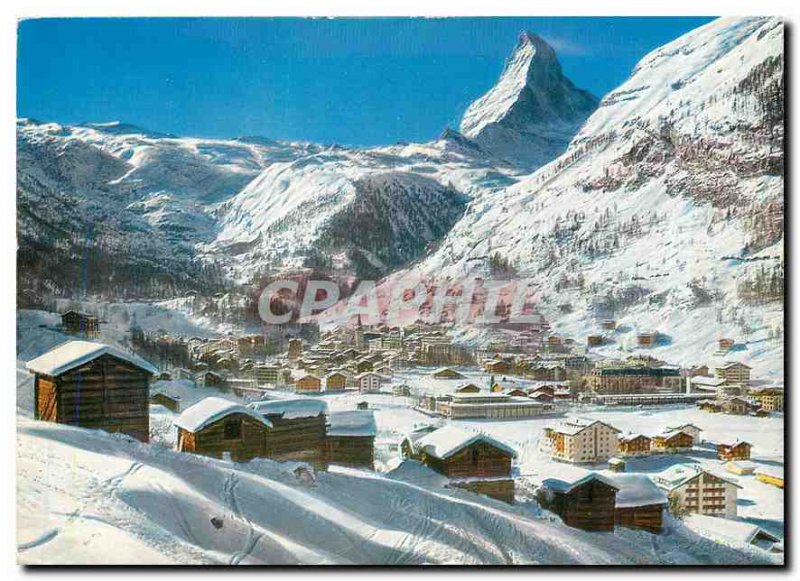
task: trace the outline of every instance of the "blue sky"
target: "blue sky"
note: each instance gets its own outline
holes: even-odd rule
[[[433,139],[447,126],[457,127],[465,108],[494,84],[522,29],[537,33],[554,45],[565,72],[578,85],[601,97],[626,79],[637,61],[649,51],[712,19],[690,18],[310,19],[46,19],[19,22],[17,116],[65,123],[123,121],[161,132],[204,137],[232,137],[250,135],[340,144],[367,145]]]

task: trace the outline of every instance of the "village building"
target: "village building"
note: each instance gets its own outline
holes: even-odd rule
[[[232,461],[245,462],[257,457],[265,456],[265,439],[272,426],[270,422],[251,409],[236,402],[218,397],[208,397],[187,408],[174,422],[178,429],[177,450],[183,452],[188,452],[218,458],[229,456]]]
[[[431,374],[433,378],[438,379],[464,379],[465,377],[463,374],[451,368],[445,367],[437,369]]]
[[[728,397],[721,401],[721,407],[723,412],[730,415],[748,415],[751,410],[751,404],[744,398],[736,396]]]
[[[145,442],[149,440],[149,388],[151,377],[159,371],[153,365],[134,355],[112,346],[86,341],[69,341],[28,362],[25,367],[34,374],[34,417],[39,420],[127,434]]]
[[[303,398],[301,399],[271,400],[250,403],[248,407],[252,409],[269,421],[273,425],[265,441],[264,457],[282,461],[304,461],[318,467],[325,467],[325,444],[328,409],[325,402],[317,399]]]
[[[510,363],[508,361],[501,359],[492,359],[484,362],[484,370],[488,373],[490,373],[502,375],[511,373],[512,368]]]
[[[625,472],[626,464],[624,459],[619,457],[614,457],[609,459],[608,463],[609,467],[609,471],[614,472]]]
[[[373,371],[374,365],[372,360],[368,358],[362,358],[356,361],[354,369],[359,374]]]
[[[452,485],[507,502],[514,502],[514,482],[512,476],[512,462],[516,455],[516,450],[487,435],[468,431],[453,424],[423,435],[414,441],[406,440],[411,457],[418,460],[435,471],[447,477]]]
[[[338,371],[334,371],[325,376],[325,392],[332,392],[343,391],[346,389],[347,377],[344,373]]]
[[[287,356],[289,360],[296,360],[301,358],[303,353],[303,343],[302,339],[298,338],[291,338],[288,342],[288,347]]]
[[[738,475],[753,475],[756,469],[756,465],[748,460],[733,460],[726,462],[725,467],[727,472]]]
[[[326,462],[330,464],[374,470],[374,443],[377,431],[373,412],[369,411],[354,410],[334,412],[329,415],[326,433]]]
[[[758,404],[761,409],[768,412],[780,412],[784,411],[784,392],[783,388],[766,387],[749,391],[752,397]]]
[[[729,461],[734,460],[749,460],[751,453],[752,445],[748,442],[741,440],[736,440],[731,442],[722,442],[716,444],[716,450],[718,458],[721,460]]]
[[[213,371],[206,371],[199,373],[196,377],[196,382],[199,387],[205,387],[214,388],[220,390],[224,390],[227,383],[225,377],[218,373]]]
[[[690,392],[704,392],[716,394],[720,389],[722,387],[726,385],[726,380],[721,378],[704,375],[697,375],[695,376],[691,376],[687,379],[689,386]]]
[[[383,377],[376,373],[370,372],[358,374],[355,379],[359,392],[364,393],[375,393],[379,392],[384,379]]]
[[[767,467],[756,469],[754,472],[756,479],[767,484],[783,489],[784,487],[784,471],[783,467]]]
[[[652,448],[655,453],[673,454],[689,452],[693,448],[694,440],[691,435],[681,430],[668,430],[654,436]]]
[[[181,399],[180,396],[175,395],[159,390],[151,393],[149,400],[150,404],[156,405],[160,405],[173,412],[180,412]]]
[[[735,340],[730,338],[720,338],[718,341],[718,350],[722,352],[727,352],[735,346]]]
[[[587,347],[593,347],[602,346],[605,341],[604,337],[601,335],[588,335],[587,338]]]
[[[652,448],[652,439],[646,435],[635,433],[622,434],[619,438],[618,455],[621,457],[626,457],[645,456],[651,454]]]
[[[556,425],[545,429],[545,438],[549,441],[551,455],[554,459],[572,463],[596,463],[606,461],[618,453],[619,440],[618,435],[621,431],[601,421],[581,418],[569,418]]]
[[[294,380],[295,390],[298,393],[320,393],[322,390],[322,382],[320,378],[312,374],[306,373],[302,373]]]
[[[557,514],[567,526],[590,531],[613,531],[615,522],[615,505],[618,488],[611,479],[598,473],[574,466],[556,465],[547,468],[537,489],[537,499],[542,507]]]
[[[702,442],[701,434],[703,430],[697,426],[693,424],[689,423],[685,423],[666,427],[665,431],[682,431],[688,434],[692,437],[695,444]]]
[[[659,488],[645,474],[612,474],[607,476],[617,489],[615,501],[615,524],[624,527],[645,530],[652,533],[661,534],[663,527],[663,512],[668,503],[668,499],[665,493]]]
[[[480,393],[481,391],[480,387],[479,387],[474,384],[470,383],[466,383],[459,386],[455,389],[455,393]],[[494,389],[491,390],[494,391]]]
[[[526,397],[514,397],[501,393],[456,393],[449,397],[435,400],[435,411],[440,414],[453,419],[518,419],[537,416],[551,412],[554,406],[533,401]]]
[[[409,385],[405,384],[396,384],[398,383],[392,385],[392,395],[400,397],[409,397],[412,395],[412,391]]]
[[[71,310],[61,314],[62,324],[62,328],[65,333],[73,335],[84,335],[88,337],[95,337],[99,334],[100,328],[99,318],[95,316]]]
[[[637,346],[643,348],[651,348],[657,342],[659,334],[655,331],[640,333],[637,336]]]
[[[737,515],[737,502],[738,490],[742,488],[734,480],[720,474],[709,472],[697,464],[676,464],[659,473],[652,476],[654,483],[667,493],[668,497],[673,499],[677,507],[682,511],[689,513],[695,513],[733,518]]]
[[[656,367],[624,364],[614,365],[596,366],[586,377],[588,388],[593,392],[599,394],[620,394],[670,392],[674,393],[682,390],[684,382],[679,369],[674,367]]]
[[[728,384],[745,386],[749,384],[750,378],[750,373],[752,368],[739,362],[726,362],[725,364],[715,369],[715,374],[717,378],[724,379]]]
[[[257,381],[260,385],[268,384],[277,385],[279,382],[279,375],[281,368],[276,365],[258,365],[254,367],[255,376]]]
[[[712,399],[701,399],[696,402],[698,407],[700,410],[712,413],[722,413],[722,402]]]
[[[601,322],[601,328],[604,330],[615,330],[616,328],[616,321],[612,319],[606,319]]]
[[[704,376],[710,376],[710,371],[708,366],[704,364],[705,365],[693,366],[689,369],[689,377]]]

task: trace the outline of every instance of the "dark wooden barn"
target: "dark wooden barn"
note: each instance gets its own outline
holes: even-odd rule
[[[327,463],[351,467],[374,469],[374,443],[377,430],[373,412],[369,411],[356,410],[330,413],[326,437],[326,457]]]
[[[187,452],[218,458],[222,458],[229,454],[231,460],[238,462],[245,462],[265,455],[265,443],[272,424],[256,411],[233,401],[216,397],[208,397],[186,409],[174,422],[178,429],[178,451]]]
[[[174,412],[179,412],[180,408],[181,400],[180,396],[173,395],[162,391],[158,391],[151,393],[149,401],[152,404],[160,405]]]
[[[430,468],[449,478],[453,485],[508,502],[514,502],[514,482],[512,476],[512,462],[517,453],[508,446],[486,435],[468,431],[454,425],[449,425],[424,435],[415,441],[409,440],[411,458],[418,460]]]
[[[663,512],[668,503],[668,499],[665,493],[659,488],[645,474],[615,474],[608,477],[618,489],[615,501],[615,525],[645,530],[657,534],[662,533],[663,523]]]
[[[85,341],[70,341],[27,363],[26,368],[35,374],[34,385],[35,417],[40,420],[73,425],[86,428],[125,433],[145,442],[149,440],[149,382],[158,369],[136,356],[109,345]]]
[[[327,404],[320,399],[301,399],[271,400],[252,403],[248,406],[267,419],[273,426],[267,435],[265,445],[265,456],[276,460],[287,461],[304,461],[323,469],[326,465],[325,456],[327,413]]]
[[[615,499],[618,488],[611,480],[597,473],[573,466],[560,465],[547,468],[548,472],[538,488],[537,497],[541,506],[559,515],[568,526],[590,531],[613,531],[615,521]]]

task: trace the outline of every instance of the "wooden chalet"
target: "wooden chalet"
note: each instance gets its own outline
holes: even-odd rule
[[[654,533],[661,534],[663,525],[663,512],[668,503],[667,495],[644,474],[615,474],[608,477],[617,489],[615,501],[614,519],[615,525],[644,530]]]
[[[100,327],[99,318],[95,316],[71,310],[61,314],[62,324],[62,328],[65,333],[76,335],[85,335],[93,338],[99,334]]]
[[[266,439],[264,455],[269,458],[284,461],[306,461],[317,467],[325,467],[325,446],[327,415],[328,411],[326,403],[320,400],[304,398],[300,399],[272,400],[251,403],[247,406],[259,413],[273,425]]]
[[[451,368],[445,367],[436,370],[431,374],[433,378],[438,379],[463,379],[466,377],[459,372]]]
[[[150,404],[160,405],[174,412],[180,412],[181,399],[180,396],[173,395],[162,391],[157,391],[152,393],[151,394],[149,400]]]
[[[564,523],[569,526],[590,531],[613,531],[615,522],[615,505],[618,486],[606,476],[574,466],[566,465],[548,466],[548,471],[537,489],[537,497],[541,506],[559,515]]]
[[[447,477],[452,485],[507,502],[513,502],[514,494],[514,482],[512,476],[512,461],[516,456],[516,451],[495,439],[483,434],[472,432],[451,424],[442,428],[426,433],[414,441],[407,440],[410,450],[410,457],[418,460],[435,471]]]
[[[206,371],[199,374],[197,383],[204,387],[211,387],[222,390],[226,388],[226,380],[222,375],[213,371]]]
[[[756,465],[748,460],[734,460],[726,462],[725,467],[726,471],[738,475],[752,475],[756,469]]]
[[[481,389],[477,385],[470,383],[466,383],[468,384],[463,384],[459,386],[455,389],[455,393],[480,393]]]
[[[109,345],[85,341],[69,341],[26,363],[26,368],[35,374],[34,383],[35,418],[40,420],[73,425],[86,428],[125,433],[145,442],[149,440],[149,382],[158,369],[136,356]]]
[[[745,398],[735,396],[724,399],[721,404],[722,410],[724,413],[732,415],[747,415],[750,411],[752,406]]]
[[[250,408],[233,401],[217,397],[208,397],[186,409],[174,422],[178,429],[177,451],[193,453],[218,458],[229,456],[232,461],[245,462],[257,457],[265,456],[265,445],[267,436],[273,425],[261,415]]]
[[[694,440],[691,435],[681,430],[673,430],[664,432],[653,437],[653,444],[652,448],[655,453],[676,453],[687,452],[691,450],[694,444]]]
[[[507,361],[501,359],[493,360],[489,360],[484,363],[484,368],[486,372],[496,374],[509,374],[511,371],[511,364]]]
[[[602,346],[604,343],[604,337],[601,335],[588,335],[587,338],[587,346],[590,347]]]
[[[752,445],[746,441],[736,440],[731,442],[716,443],[716,449],[717,455],[720,460],[730,461],[733,460],[747,460],[750,458]]]
[[[344,391],[346,387],[347,377],[344,373],[340,372],[332,372],[326,376],[325,381],[325,390],[329,392],[338,391]]]
[[[369,411],[354,410],[350,411],[333,412],[329,415],[326,437],[326,463],[331,464],[374,470],[374,443],[377,431],[373,412]]]
[[[311,374],[303,374],[295,380],[295,391],[299,393],[318,393],[322,391],[322,383],[320,378]]]
[[[623,434],[619,439],[618,455],[625,457],[642,456],[651,454],[653,443],[652,438],[642,434]]]

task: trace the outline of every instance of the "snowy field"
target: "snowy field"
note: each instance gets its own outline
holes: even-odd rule
[[[146,446],[123,437],[32,421],[33,382],[23,363],[66,339],[51,329],[58,317],[38,312],[22,312],[19,321],[17,377],[18,443],[18,551],[22,563],[371,563],[382,564],[453,563],[645,564],[650,563],[774,563],[782,558],[750,547],[726,547],[704,539],[671,518],[663,536],[618,528],[614,533],[588,533],[565,527],[558,518],[524,497],[513,507],[466,492],[443,489],[437,477],[422,469],[393,471],[400,463],[397,445],[403,434],[416,427],[447,422],[411,409],[416,399],[391,395],[391,384],[406,383],[414,392],[447,393],[466,381],[487,389],[490,376],[476,370],[464,370],[465,380],[436,380],[427,368],[397,373],[381,394],[349,392],[320,395],[331,411],[350,410],[363,400],[376,413],[376,473],[340,469],[318,474],[312,487],[294,478],[293,465],[262,460],[240,465],[175,453],[174,414],[160,406],[151,406],[151,445]],[[752,460],[758,466],[783,466],[783,417],[761,418],[708,414],[686,406],[605,410],[594,406],[574,406],[560,412],[601,419],[622,430],[654,434],[667,425],[690,422],[702,428],[706,441],[741,438],[753,443]],[[515,470],[523,492],[528,478],[546,472],[551,461],[538,449],[544,426],[558,420],[556,415],[515,421],[461,421],[459,425],[494,436],[519,451]],[[739,476],[739,517],[783,537],[783,491],[755,480],[752,476]],[[687,456],[658,456],[628,461],[628,472],[654,473],[676,462],[693,461],[719,469],[720,464],[710,446],[703,443]],[[183,409],[209,395],[240,399],[183,381],[160,382],[167,392],[180,396]],[[124,334],[109,324],[100,340],[119,345]],[[273,390],[270,398],[297,397],[289,391]],[[533,383],[519,380],[514,383],[495,377],[507,388]],[[209,522],[214,516],[224,523],[219,530]]]

